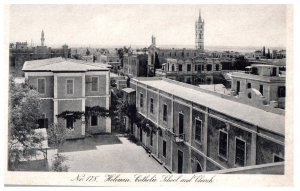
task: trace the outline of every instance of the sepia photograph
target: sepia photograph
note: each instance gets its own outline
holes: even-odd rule
[[[292,78],[293,60],[292,44],[293,6],[284,4],[181,4],[142,5],[108,4],[6,4],[6,41],[5,45],[8,89],[7,125],[4,129],[5,151],[5,185],[61,185],[90,186],[142,184],[192,184],[224,182],[229,175],[242,176],[244,184],[256,177],[276,178],[281,177],[285,182],[259,183],[265,185],[291,184],[293,180],[293,136],[292,114],[293,110]]]

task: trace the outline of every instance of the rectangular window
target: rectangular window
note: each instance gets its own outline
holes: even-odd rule
[[[41,78],[42,79],[38,79],[38,88],[37,88],[39,93],[41,94],[45,94],[45,88],[46,84],[44,83],[46,83],[45,79]]]
[[[201,69],[202,65],[197,65],[197,71],[201,71]]]
[[[194,65],[195,67],[195,71],[199,70],[198,69],[198,65]]]
[[[263,85],[260,85],[259,90],[261,94],[262,96],[263,94]]]
[[[140,93],[140,106],[142,109],[143,105],[143,95],[144,94]]]
[[[187,71],[191,71],[191,65],[189,64],[187,64]]]
[[[69,115],[66,119],[66,127],[69,129],[73,129],[74,127],[72,116],[73,115]]]
[[[276,162],[283,162],[284,160],[285,159],[275,154],[273,154],[273,160],[274,164]]]
[[[240,91],[240,81],[237,81],[236,92],[239,93]]]
[[[225,159],[227,159],[228,143],[228,136],[227,132],[223,131],[224,130],[219,130],[219,156],[220,156]]]
[[[236,138],[235,142],[236,140],[235,153],[235,164],[237,164],[239,166],[245,166],[245,162],[246,156],[245,158],[246,152],[246,142],[243,140],[236,137]]]
[[[67,85],[67,94],[70,95],[74,93],[74,81],[72,80],[68,80],[66,81]]]
[[[150,98],[150,113],[153,113],[153,98]]]
[[[184,124],[184,115],[181,113],[179,113],[179,130],[178,134],[180,135],[183,134]]]
[[[91,80],[92,82],[91,91],[98,91],[98,77],[92,77]]]
[[[166,141],[163,140],[163,157],[166,157]]]
[[[195,122],[195,140],[201,143],[202,137],[202,121],[198,119],[196,119]]]
[[[286,93],[285,86],[279,86],[278,89],[278,97],[285,97],[286,95]]]
[[[163,121],[167,121],[167,106],[165,103],[163,106]]]
[[[98,124],[98,119],[97,115],[92,115],[91,118],[91,126],[97,126]]]
[[[182,71],[182,64],[179,64],[178,67],[179,67],[179,71]]]
[[[247,83],[247,88],[250,89],[251,87],[251,83]]]

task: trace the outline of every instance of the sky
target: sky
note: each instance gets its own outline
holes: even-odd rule
[[[45,35],[45,44],[48,46],[60,46],[65,43],[71,46],[113,46],[134,45],[149,46],[151,42],[151,34],[156,37],[157,46],[169,45],[194,46],[195,42],[195,22],[198,18],[200,8],[201,14],[205,22],[204,40],[205,46],[249,46],[286,47],[286,5],[10,5],[9,10],[9,42],[26,41],[30,44],[32,40],[35,45],[40,45],[41,31],[43,28]]]

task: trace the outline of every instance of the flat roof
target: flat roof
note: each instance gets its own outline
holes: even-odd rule
[[[285,120],[285,116],[265,111],[261,109],[248,105],[227,99],[211,94],[201,91],[202,89],[196,90],[197,87],[193,88],[186,87],[185,84],[179,84],[179,82],[171,82],[171,80],[167,80],[162,78],[150,79],[142,79],[136,78],[135,80],[142,84],[155,88],[161,91],[166,92],[170,94],[190,101],[194,103],[199,104],[231,117],[244,121],[248,123],[259,127],[279,134],[284,135]]]
[[[59,71],[97,71],[101,70],[102,71],[109,70],[109,65],[105,64],[87,62],[83,60],[67,59],[61,57],[57,57],[55,58],[54,58],[39,60],[26,61],[22,69],[24,71],[50,71],[54,72]]]
[[[131,93],[136,91],[132,88],[125,88],[121,90],[125,92],[127,93]]]

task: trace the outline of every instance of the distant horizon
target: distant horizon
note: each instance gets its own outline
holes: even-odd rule
[[[263,44],[262,46],[238,46],[214,45],[206,45],[208,46],[204,46],[204,50],[209,51],[227,51],[224,49],[228,49],[228,51],[247,52],[249,51],[247,50],[260,50],[263,48]],[[92,45],[82,44],[70,44],[72,45],[67,44],[69,48],[73,49],[80,48],[94,48],[92,49],[99,48],[105,48],[109,49],[120,48],[125,46],[127,47],[131,46],[134,49],[148,48],[150,46],[150,42],[148,45],[133,45],[135,44],[129,45],[106,45],[96,44]],[[166,48],[182,49],[186,48],[187,49],[195,49],[195,45],[184,45],[168,44],[170,45],[164,44],[166,45],[157,45],[158,48],[163,48],[168,49]],[[265,46],[266,50],[269,48],[271,50],[277,50],[286,49],[286,47],[280,46]],[[57,44],[50,44],[48,45],[46,44],[44,45],[53,48],[61,48],[64,44],[59,45]],[[41,45],[39,44],[34,44],[34,47],[39,46]],[[30,47],[30,42],[27,41],[28,46]],[[9,42],[14,44],[17,42]]]

